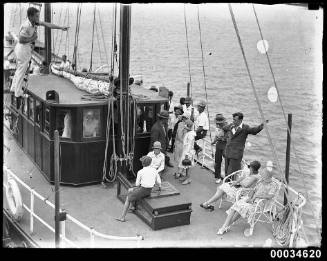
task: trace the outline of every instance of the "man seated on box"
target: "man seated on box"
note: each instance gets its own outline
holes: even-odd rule
[[[161,191],[161,180],[157,170],[151,167],[151,163],[152,159],[147,156],[143,156],[140,160],[142,163],[143,168],[138,171],[136,180],[135,187],[129,188],[128,191],[123,210],[123,212],[120,218],[116,218],[117,221],[126,222],[125,217],[129,208],[130,204],[131,203],[144,198],[150,195],[151,191],[155,184],[157,184],[159,188],[159,191]]]
[[[152,159],[151,166],[157,170],[161,178],[162,172],[164,171],[165,163],[165,156],[161,151],[161,144],[159,141],[155,141],[153,145],[153,151],[151,151],[146,155],[148,156]]]

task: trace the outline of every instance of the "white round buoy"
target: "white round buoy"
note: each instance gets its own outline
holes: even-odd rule
[[[22,197],[18,186],[16,182],[13,178],[9,178],[7,184],[6,193],[6,197],[8,205],[10,212],[15,220],[18,221],[22,219],[24,212],[23,208]]]
[[[277,89],[273,86],[269,88],[267,95],[270,102],[274,102],[275,103],[277,101],[278,97]]]
[[[273,162],[269,160],[268,162],[267,160],[266,167],[268,171],[272,171],[273,167]]]
[[[257,47],[258,51],[262,54],[264,54],[268,51],[269,45],[267,40],[261,40],[257,42]]]

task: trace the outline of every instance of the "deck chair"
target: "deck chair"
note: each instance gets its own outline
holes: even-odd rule
[[[231,184],[232,180],[236,180],[244,175],[245,175],[245,173],[243,169],[236,171],[230,174],[223,179],[222,184],[226,184],[224,183]],[[223,199],[226,201],[233,203],[234,203],[236,198],[233,198],[229,196],[225,195],[220,199],[219,209],[221,206]],[[245,191],[246,190],[242,191],[245,192]],[[241,195],[240,196],[241,198]]]
[[[255,210],[250,218],[247,220],[250,225],[250,228],[245,229],[244,234],[247,238],[253,234],[254,226],[255,226],[257,222],[272,223],[274,218],[277,211],[278,202],[277,200],[282,184],[279,180],[273,177],[272,179],[273,185],[275,189],[274,197],[272,199],[268,200],[264,199],[260,199],[256,204],[255,206]],[[252,190],[255,188],[250,188],[252,189],[242,189],[237,193],[236,200],[240,199],[245,193],[250,193],[248,192]]]

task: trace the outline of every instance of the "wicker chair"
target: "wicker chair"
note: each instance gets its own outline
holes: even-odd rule
[[[244,175],[245,175],[245,173],[243,169],[236,171],[230,174],[223,179],[222,184],[226,184],[224,183],[231,184],[232,180],[236,180]],[[235,202],[235,198],[233,198],[227,195],[224,195],[220,200],[219,208],[221,208],[222,200],[224,199],[226,201],[233,203]]]
[[[254,227],[257,222],[260,222],[271,223],[277,211],[277,200],[282,184],[278,179],[274,178],[272,178],[273,185],[275,188],[275,192],[273,198],[269,200],[263,199],[259,199],[259,201],[257,201],[255,206],[255,210],[249,219],[247,219],[248,223],[250,224],[250,228],[245,229],[244,234],[244,235],[248,237],[252,235],[253,233]],[[236,200],[238,200],[246,194],[247,194],[251,191],[255,189],[254,188],[246,189],[243,188],[238,191],[236,196]]]

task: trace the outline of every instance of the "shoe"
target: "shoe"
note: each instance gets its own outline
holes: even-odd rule
[[[182,185],[186,185],[191,183],[191,179],[186,179],[183,183],[182,181]]]
[[[208,210],[212,211],[214,210],[214,206],[209,204],[206,206],[202,203],[201,205],[200,203],[200,207],[204,208],[205,209],[210,209]]]
[[[184,181],[188,178],[182,175],[179,177],[179,181],[183,182]]]
[[[180,173],[174,173],[175,179],[177,179],[182,175]]]
[[[174,167],[169,161],[166,165],[169,167]]]
[[[216,179],[215,183],[218,184],[222,181],[220,178],[218,179]]]
[[[220,228],[217,232],[217,235],[221,235],[229,231],[230,230],[230,226],[226,227],[224,227]]]

